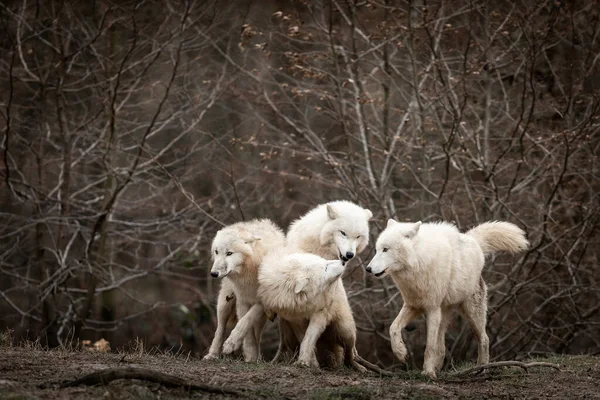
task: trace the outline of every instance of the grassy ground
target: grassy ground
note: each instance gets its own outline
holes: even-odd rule
[[[142,350],[129,353],[101,353],[82,350],[44,350],[32,345],[17,347],[0,345],[0,398],[7,399],[90,399],[94,398],[123,399],[227,398],[233,397],[175,388],[167,388],[162,385],[138,380],[117,380],[102,386],[83,386],[60,388],[61,384],[92,372],[108,368],[139,367],[174,375],[196,384],[200,383],[240,390],[249,398],[330,399],[381,399],[385,398],[428,399],[442,398],[455,399],[539,399],[573,399],[577,398],[600,399],[600,358],[582,356],[553,358],[546,361],[560,364],[560,371],[548,368],[531,368],[528,373],[515,367],[492,370],[488,375],[451,376],[448,372],[442,373],[437,381],[428,381],[417,372],[399,372],[397,377],[379,377],[374,374],[360,374],[347,370],[326,371],[301,368],[290,365],[272,365],[267,363],[247,364],[240,361],[226,360],[206,362],[180,355],[152,354]]]

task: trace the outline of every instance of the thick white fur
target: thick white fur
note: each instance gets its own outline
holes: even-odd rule
[[[252,307],[257,304],[258,274],[259,267],[266,255],[274,249],[281,249],[285,244],[285,237],[283,231],[268,219],[262,219],[236,223],[218,231],[213,241],[211,251],[214,262],[210,273],[223,280],[217,303],[217,329],[208,353],[203,359],[213,359],[219,357],[224,338],[227,323],[232,317],[234,307],[239,321]],[[267,318],[263,315],[253,321],[253,331],[243,337],[243,348],[245,361],[256,361],[260,355],[260,338]]]
[[[354,361],[356,334],[354,319],[340,277],[345,269],[341,260],[327,260],[314,254],[293,252],[292,249],[287,248],[269,254],[264,260],[259,272],[259,282],[258,297],[263,307],[262,311],[268,314],[277,314],[279,318],[287,321],[295,338],[300,345],[297,363],[304,366],[320,367],[315,350],[320,336],[328,329],[327,339],[335,338],[341,346],[339,355],[347,365],[363,371],[365,369]],[[238,341],[254,322],[248,318],[250,314],[242,318],[224,345],[224,352],[234,352],[233,340]],[[234,334],[239,330],[239,336],[234,339]]]
[[[334,259],[344,257],[350,252],[354,256],[363,251],[369,243],[369,231],[368,222],[372,217],[371,211],[348,201],[335,201],[317,206],[291,224],[287,234],[287,247],[298,249],[304,252],[315,254],[327,259]]]
[[[328,261],[314,254],[302,253],[292,253],[281,258],[279,254],[266,257],[259,273],[259,284],[258,297],[268,313],[276,313],[280,318],[289,322],[297,341],[301,343],[297,363],[304,366],[319,367],[315,351],[317,342],[328,326],[332,327],[332,334],[340,339],[343,359],[347,365],[363,370],[354,361],[356,330],[354,319],[348,302],[341,278],[344,268],[341,260]]]
[[[404,303],[402,309],[390,328],[392,350],[400,361],[405,361],[407,350],[402,338],[402,329],[412,320],[425,313],[427,322],[427,341],[423,373],[433,378],[443,364],[445,352],[445,332],[454,308],[458,308],[469,322],[478,340],[478,364],[489,362],[489,341],[485,330],[487,307],[487,288],[481,276],[485,255],[498,251],[514,253],[527,249],[529,244],[523,231],[516,226],[506,222],[486,222],[462,235],[454,225],[447,223],[399,223],[391,219],[386,228],[380,235],[376,244],[376,254],[367,267],[367,271],[379,276],[390,275],[400,290]]]
[[[347,252],[355,256],[363,251],[369,245],[369,228],[368,223],[373,215],[371,211],[349,201],[341,200],[318,205],[302,216],[291,224],[287,234],[287,247],[303,252],[315,254],[329,260],[337,258],[349,259]],[[298,348],[298,344],[292,334],[293,328],[284,318],[279,318],[280,340],[278,351],[273,361],[277,361],[286,354],[294,354]],[[331,344],[335,348],[329,349],[339,356],[337,362],[341,361],[342,350],[340,345]],[[343,313],[351,315],[351,310],[347,300],[340,304],[340,307],[348,307]],[[347,297],[341,281],[339,291],[343,291],[343,298]],[[327,340],[331,343],[335,343],[335,340]]]

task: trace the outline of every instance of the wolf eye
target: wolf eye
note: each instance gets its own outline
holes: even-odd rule
[[[215,254],[218,255],[218,250],[215,250]]]
[[[346,233],[344,231],[340,231],[340,233],[344,236],[346,236]]]
[[[356,239],[360,239],[362,237],[360,235],[356,237]]]
[[[383,247],[382,252],[386,252],[390,249],[387,248],[384,248]]]
[[[228,252],[227,251],[226,256],[230,256],[234,253],[231,252]]]

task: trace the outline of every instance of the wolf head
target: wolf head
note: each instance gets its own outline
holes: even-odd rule
[[[392,219],[389,219],[385,230],[379,235],[376,245],[376,254],[367,266],[366,271],[373,274],[377,277],[381,277],[388,272],[396,271],[400,271],[417,263],[416,254],[414,248],[414,243],[418,235],[421,224],[421,222],[411,223],[399,223]]]
[[[321,230],[320,241],[322,246],[330,246],[332,253],[337,255],[341,260],[345,262],[351,259],[364,250],[369,242],[369,229],[368,222],[372,217],[372,211],[362,208],[350,203],[351,209],[345,204],[330,203],[326,205],[327,217],[327,221]]]
[[[215,278],[222,278],[230,274],[240,273],[247,259],[253,255],[254,251],[253,246],[260,238],[248,232],[242,230],[225,228],[218,231],[213,241],[211,251],[212,253],[213,265],[211,269],[211,276]]]
[[[326,290],[328,286],[337,280],[342,274],[345,268],[343,260],[326,260],[316,255],[305,253],[290,256],[292,257],[297,256],[295,262],[300,270],[294,283],[294,293],[298,294],[302,292],[306,293],[308,297],[313,297]]]

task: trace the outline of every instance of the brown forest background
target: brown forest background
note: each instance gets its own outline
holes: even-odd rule
[[[211,280],[208,250],[214,233],[224,225],[252,217],[269,217],[283,227],[316,204],[343,197],[373,210],[372,243],[390,216],[403,220],[453,220],[462,230],[492,218],[511,221],[526,229],[533,248],[519,257],[499,256],[483,272],[490,289],[488,325],[493,360],[551,353],[600,353],[599,193],[600,101],[600,1],[592,1],[340,0],[306,1],[30,1],[0,3],[0,152],[0,329],[12,328],[15,339],[38,339],[51,347],[77,339],[108,339],[114,349],[140,338],[145,345],[202,355],[213,337],[217,281]],[[343,277],[359,328],[359,353],[387,365],[393,364],[387,329],[402,305],[400,296],[391,279],[377,280],[365,275],[363,265],[373,254],[372,244]],[[468,327],[457,319],[448,333],[449,362],[475,358],[475,343]],[[421,319],[406,337],[417,362],[424,346],[425,324]],[[270,323],[263,337],[263,352],[269,359],[277,345],[276,326]]]

